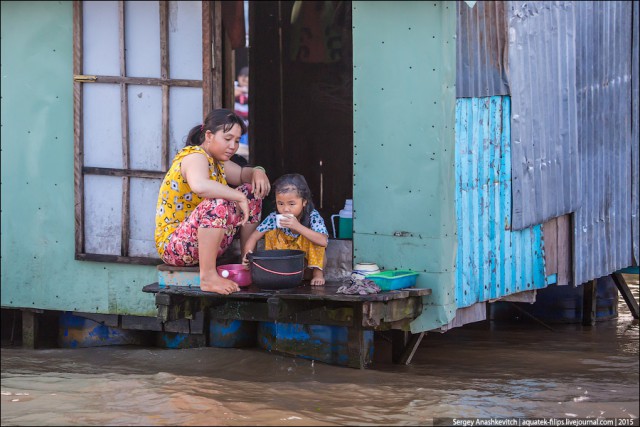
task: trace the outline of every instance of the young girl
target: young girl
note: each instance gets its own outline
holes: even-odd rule
[[[243,247],[243,262],[247,262],[246,255],[254,250],[259,240],[265,236],[265,250],[282,249],[292,249],[304,251],[308,269],[312,270],[311,285],[324,285],[325,281],[323,272],[325,252],[328,242],[328,232],[321,216],[314,208],[311,198],[311,192],[304,177],[298,174],[290,174],[280,177],[273,185],[275,196],[277,213],[285,215],[280,221],[280,226],[276,222],[276,212],[272,212],[249,237]]]
[[[158,253],[166,264],[177,266],[200,265],[200,288],[205,291],[227,294],[240,290],[235,282],[219,276],[216,269],[216,260],[230,245],[236,233],[240,229],[241,246],[256,228],[260,219],[262,200],[270,191],[270,184],[264,169],[259,167],[241,167],[229,161],[238,149],[240,137],[247,131],[243,120],[230,110],[216,109],[209,114],[202,125],[194,126],[187,138],[187,145],[176,154],[159,190],[156,213],[155,242]],[[232,189],[227,183],[238,187]]]

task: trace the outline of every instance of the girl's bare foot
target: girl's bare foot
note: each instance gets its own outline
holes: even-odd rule
[[[228,279],[223,278],[216,274],[205,275],[202,271],[200,274],[200,287],[202,291],[213,292],[225,295],[235,292],[239,291],[240,287],[234,282]]]
[[[317,268],[314,268],[312,278],[310,284],[313,286],[321,286],[325,284],[325,281],[323,272],[324,271]]]

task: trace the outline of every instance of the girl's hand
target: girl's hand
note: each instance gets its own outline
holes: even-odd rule
[[[242,255],[242,264],[248,269],[249,264],[248,255],[249,253],[253,253],[253,251],[249,250],[247,252]]]
[[[300,227],[303,227],[295,216],[291,214],[285,214],[285,215],[280,221],[280,225],[285,228],[289,228],[290,230],[295,232],[299,234],[300,232]]]
[[[271,189],[269,180],[266,174],[262,169],[253,169],[252,179],[251,183],[254,195],[258,198],[262,199],[268,195]]]
[[[236,201],[236,203],[242,212],[243,216],[242,220],[238,223],[238,227],[239,227],[245,224],[248,220],[250,211],[249,212],[248,199],[244,196],[240,201]]]

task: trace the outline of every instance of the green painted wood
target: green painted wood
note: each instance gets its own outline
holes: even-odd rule
[[[453,318],[455,310],[455,261],[457,250],[456,231],[454,157],[456,33],[456,7],[455,2],[363,1],[353,3],[354,127],[354,262],[374,262],[388,270],[408,268],[420,272],[416,287],[432,288],[433,294],[425,297],[423,313],[410,325],[413,333],[433,329],[447,323]]]
[[[2,194],[1,251],[1,293],[2,307],[20,307],[93,313],[155,316],[156,312],[153,295],[142,293],[141,287],[157,279],[155,267],[74,260],[74,232],[73,75],[72,66],[72,2],[2,2],[1,6],[1,49],[2,75],[1,124],[1,188]]]

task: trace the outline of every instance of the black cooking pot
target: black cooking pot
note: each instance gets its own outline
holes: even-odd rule
[[[292,288],[298,286],[302,283],[305,264],[305,255],[304,251],[298,250],[263,250],[248,254],[247,257],[250,263],[250,267],[252,283],[261,289],[270,290],[275,290]]]

